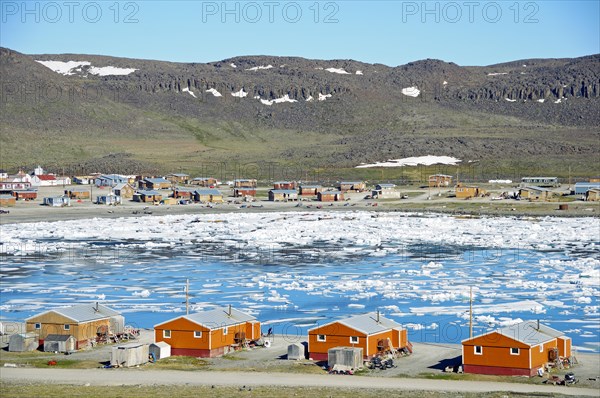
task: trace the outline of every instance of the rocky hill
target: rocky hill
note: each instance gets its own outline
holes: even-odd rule
[[[313,60],[290,57],[254,56],[237,57],[216,62],[186,64],[79,54],[27,55],[1,47],[0,52],[0,82],[2,86],[2,163],[11,166],[24,157],[47,162],[85,164],[91,158],[101,158],[110,153],[130,153],[139,161],[158,166],[175,156],[187,166],[199,161],[220,161],[231,157],[242,160],[315,161],[330,159],[341,167],[352,167],[360,162],[430,153],[468,158],[497,158],[499,150],[508,158],[533,155],[594,154],[599,152],[597,131],[600,126],[600,55],[569,59],[531,59],[481,67],[465,67],[439,60],[427,59],[396,67],[345,60]],[[164,145],[171,147],[166,156]]]

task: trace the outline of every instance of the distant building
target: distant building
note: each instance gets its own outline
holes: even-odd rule
[[[299,190],[299,195],[304,196],[316,196],[319,192],[323,191],[323,187],[320,185],[300,185]]]
[[[0,184],[0,191],[24,190],[29,190],[32,186],[30,182],[17,182],[1,181]]]
[[[456,198],[461,199],[467,199],[482,196],[486,194],[485,190],[477,186],[466,186],[461,183],[458,183],[455,189]]]
[[[544,201],[551,199],[553,195],[553,192],[547,189],[539,187],[523,187],[519,189],[519,197],[522,199],[527,199],[533,201],[541,200]]]
[[[173,184],[187,184],[190,178],[191,177],[187,174],[183,173],[173,173],[166,176],[165,175],[165,179],[169,181]]]
[[[428,186],[432,188],[437,187],[448,187],[452,185],[452,178],[454,178],[450,175],[438,174],[434,174],[436,175],[430,175],[428,178]]]
[[[396,188],[396,184],[387,184],[383,183],[381,184],[377,184],[371,194],[372,198],[377,199],[387,199],[400,198],[400,192]]]
[[[98,195],[96,198],[96,204],[105,205],[109,205],[113,206],[121,204],[122,201],[120,196],[113,194],[108,194],[106,195]]]
[[[198,185],[204,187],[210,187],[214,188],[218,185],[218,181],[216,178],[210,177],[197,177],[190,181],[191,186],[192,185]]]
[[[133,201],[139,202],[152,203],[158,203],[162,200],[163,196],[160,192],[153,190],[143,190],[136,192],[133,196]]]
[[[592,188],[586,192],[586,196],[585,200],[588,201],[600,201],[600,189],[596,188]]]
[[[128,183],[128,179],[127,177],[115,174],[110,174],[112,175],[101,175],[95,178],[95,183],[98,187],[103,186],[114,187],[119,184],[126,183]]]
[[[37,190],[14,190],[16,191],[12,191],[12,195],[14,196],[16,200],[22,200],[29,201],[34,200],[37,198],[38,192]]]
[[[42,175],[35,175],[31,177],[31,182],[32,186],[55,186],[62,185],[62,181],[60,184],[55,175],[51,174],[44,174]]]
[[[120,183],[113,187],[113,193],[118,196],[119,196],[124,199],[132,199],[133,195],[135,191],[133,187],[130,185],[126,183]]]
[[[218,189],[210,188],[206,188],[202,189],[198,189],[194,191],[194,200],[198,202],[205,203],[223,203],[223,195]]]
[[[235,179],[234,182],[234,188],[255,188],[257,187],[257,183],[256,179]]]
[[[585,195],[588,190],[593,189],[600,189],[600,182],[577,182],[575,185],[574,190],[574,194],[577,195]]]
[[[350,191],[358,192],[362,192],[366,190],[366,184],[362,181],[343,181],[339,183],[338,189],[343,193]]]
[[[174,183],[166,179],[162,178],[146,178],[139,181],[139,189],[151,190],[170,189]]]
[[[298,199],[298,192],[294,189],[274,189],[269,191],[268,196],[270,201],[292,201]]]
[[[58,196],[54,197],[47,197],[43,198],[43,204],[48,206],[55,207],[62,207],[69,206],[71,205],[71,201],[69,197],[67,196]]]
[[[69,189],[64,191],[65,195],[72,199],[90,199],[91,196],[89,188],[74,187],[74,188]]]
[[[0,206],[3,207],[11,207],[16,205],[16,200],[15,196],[7,194],[0,194]]]
[[[234,188],[234,197],[244,197],[248,196],[251,197],[255,197],[256,195],[256,188],[251,188],[242,187],[238,188]]]
[[[344,199],[344,195],[342,192],[338,191],[322,191],[317,193],[317,200],[320,201],[324,202],[343,201]]]
[[[297,187],[297,183],[294,181],[278,181],[273,183],[273,189],[276,190],[295,190]]]
[[[521,184],[524,186],[529,186],[550,187],[556,187],[561,186],[557,177],[523,177],[521,180]]]

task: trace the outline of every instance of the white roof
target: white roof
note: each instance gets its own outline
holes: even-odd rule
[[[350,317],[335,321],[310,329],[309,332],[334,323],[340,323],[353,329],[368,335],[376,334],[387,331],[391,329],[402,329],[402,326],[396,322],[379,315],[379,323],[377,320],[378,317],[376,312],[371,312],[369,313]]]
[[[490,334],[497,333],[530,346],[534,346],[554,339],[558,337],[564,336],[564,333],[540,323],[539,326],[537,321],[525,321],[489,332],[463,341],[464,342]]]
[[[84,304],[67,307],[63,307],[49,310],[26,319],[26,321],[40,316],[50,312],[54,312],[70,319],[76,322],[86,322],[108,318],[108,317],[120,315],[120,313],[105,306],[100,304],[88,303],[89,304]]]
[[[198,325],[206,327],[210,329],[218,329],[247,322],[257,321],[255,317],[233,308],[231,308],[231,317],[228,313],[228,308],[225,307],[212,310],[195,313],[171,319],[156,325],[155,328],[178,319],[183,318],[188,320]]]

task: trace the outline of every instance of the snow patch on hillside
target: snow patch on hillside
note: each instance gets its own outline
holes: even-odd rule
[[[270,64],[266,66],[260,65],[262,66],[256,66],[245,70],[249,71],[252,71],[265,70],[273,68],[273,65],[270,65]]]
[[[192,96],[195,98],[197,98],[195,94],[188,88],[187,87],[181,90],[183,92],[187,92]]]
[[[324,70],[327,71],[331,73],[344,74],[350,74],[350,73],[346,71],[342,68],[328,68]]]
[[[221,97],[222,95],[221,93],[214,88],[211,88],[205,91],[208,93],[214,94],[212,95],[216,97]]]
[[[411,87],[403,88],[401,91],[401,93],[407,96],[416,97],[420,94],[420,90],[415,86]]]
[[[380,162],[369,164],[362,164],[355,167],[358,168],[387,167],[399,167],[410,166],[425,165],[427,166],[436,164],[455,165],[462,160],[453,157],[447,156],[440,156],[426,155],[426,156],[402,158],[403,159],[391,159],[385,162]]]
[[[243,88],[236,92],[230,94],[235,97],[242,98],[246,97],[248,94],[249,93],[245,92]]]
[[[58,73],[67,76],[79,73],[83,73],[82,67],[87,66],[89,67],[88,72],[94,75],[100,76],[121,75],[128,75],[136,71],[138,69],[130,68],[123,68],[111,66],[101,67],[97,67],[91,66],[91,62],[87,61],[45,61],[37,60],[35,61]]]

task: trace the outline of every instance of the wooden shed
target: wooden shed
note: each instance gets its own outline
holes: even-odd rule
[[[43,200],[43,204],[48,206],[55,207],[61,207],[70,206],[71,204],[70,198],[66,196],[58,196],[56,197],[45,197]]]
[[[16,205],[16,197],[12,195],[7,194],[3,194],[1,195],[0,196],[0,206],[3,207],[11,207]]]
[[[543,201],[551,199],[553,195],[552,191],[544,188],[538,187],[523,187],[519,189],[519,197],[522,199],[527,199],[533,201],[541,200]]]
[[[256,179],[235,179],[234,182],[234,188],[255,188],[257,187],[257,183]]]
[[[218,189],[210,188],[205,188],[203,189],[199,189],[195,190],[194,195],[194,200],[198,202],[205,203],[223,203],[223,195]]]
[[[256,195],[256,188],[234,188],[234,197],[247,197],[245,196],[255,197]]]
[[[8,350],[12,352],[16,352],[33,351],[38,349],[39,345],[39,335],[34,332],[23,333],[15,334],[11,335],[9,339]]]
[[[111,357],[110,362],[111,366],[122,367],[129,367],[141,365],[147,363],[149,358],[149,345],[144,343],[129,343],[124,345],[113,346],[111,349]]]
[[[65,196],[67,196],[72,199],[89,199],[91,198],[90,189],[87,188],[75,187],[64,191]]]
[[[268,195],[269,201],[293,201],[298,199],[298,192],[294,189],[274,189],[269,191]]]
[[[96,197],[96,204],[104,205],[108,205],[115,206],[121,204],[121,197],[114,194],[108,194],[104,195],[100,195]]]
[[[25,320],[27,331],[39,334],[39,344],[43,344],[46,337],[50,335],[72,335],[76,340],[76,348],[79,349],[100,337],[120,333],[124,330],[124,319],[121,314],[103,305],[96,303],[90,303],[66,307],[52,309],[33,316]]]
[[[163,194],[155,190],[143,190],[138,192],[133,195],[133,200],[137,202],[152,203],[158,203],[162,200],[163,196]]]
[[[407,338],[407,330],[394,321],[381,316],[378,312],[371,312],[366,314],[354,316],[335,321],[308,330],[309,340],[309,357],[315,360],[328,360],[329,349],[339,347],[353,347],[362,348],[364,357],[370,358],[376,355],[405,348],[410,349],[410,344]]]
[[[324,202],[343,201],[344,199],[344,194],[340,191],[322,191],[317,193],[317,200],[320,201]]]
[[[172,197],[176,199],[194,200],[194,197],[196,189],[187,187],[182,187],[178,186],[173,188],[173,190]]]
[[[72,352],[76,350],[77,343],[75,337],[71,335],[50,334],[46,336],[43,342],[43,348],[45,352],[59,352],[63,353]]]
[[[600,189],[595,188],[587,191],[586,194],[585,200],[588,201],[600,201]]]
[[[358,192],[362,192],[366,190],[366,186],[365,182],[361,181],[342,181],[339,185],[339,190],[343,193],[350,191]]]
[[[172,182],[166,179],[162,178],[146,178],[139,181],[139,189],[144,190],[151,190],[170,189],[173,184]]]
[[[363,363],[363,349],[359,347],[337,347],[328,349],[328,356],[327,363],[329,368],[333,368],[337,365],[346,368],[357,369],[362,367]]]
[[[218,181],[216,178],[210,177],[197,177],[190,181],[191,186],[192,185],[198,185],[203,187],[212,188],[216,187],[218,185]]]
[[[162,341],[150,344],[149,349],[149,353],[153,356],[155,360],[166,358],[171,356],[171,346],[167,343],[163,341]]]
[[[461,199],[467,199],[475,197],[479,197],[485,195],[486,191],[477,186],[468,186],[458,183],[455,190],[456,198]]]
[[[173,173],[166,176],[165,175],[165,179],[169,181],[173,184],[179,184],[179,183],[183,184],[187,184],[190,178],[191,177],[187,174],[183,173]]]
[[[116,185],[113,189],[113,193],[118,196],[119,196],[124,199],[132,199],[133,195],[135,191],[133,187],[130,185],[126,183],[121,183]]]
[[[241,311],[229,307],[180,316],[154,326],[155,342],[167,342],[171,347],[171,354],[201,357],[215,357],[223,355],[236,349],[241,349],[250,341],[258,340],[261,336],[260,331],[260,322],[254,317]]]
[[[548,363],[565,358],[571,357],[571,339],[559,331],[542,324],[537,321],[525,321],[517,324],[480,335],[462,341],[462,352],[463,368],[466,373],[472,373],[498,375],[512,375],[533,376],[537,374],[538,370]]]
[[[278,181],[273,183],[273,189],[276,190],[296,190],[298,184],[294,181]]]
[[[323,191],[323,187],[320,185],[300,185],[299,190],[299,194],[302,196],[317,196],[318,193]]]
[[[12,192],[12,193],[16,200],[23,200],[28,201],[35,200],[37,197],[38,192],[35,190],[16,190]]]

